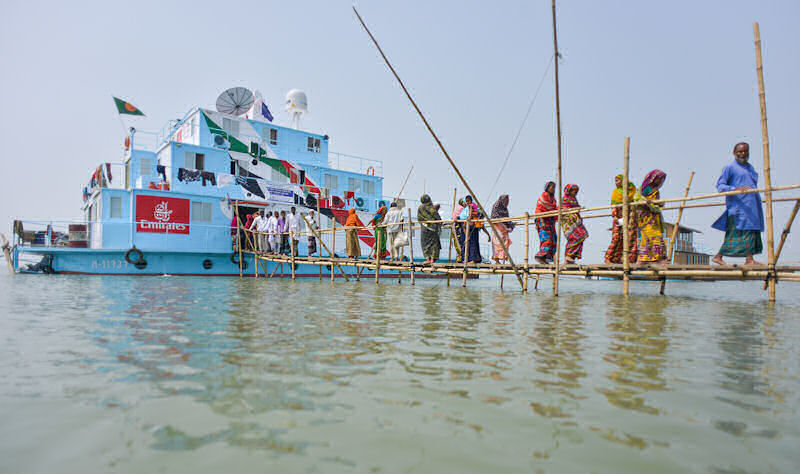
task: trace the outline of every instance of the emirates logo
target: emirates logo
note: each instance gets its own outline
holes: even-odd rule
[[[160,222],[169,222],[171,218],[173,211],[168,209],[168,204],[166,201],[162,201],[161,203],[155,206],[154,213],[153,215],[156,220]]]

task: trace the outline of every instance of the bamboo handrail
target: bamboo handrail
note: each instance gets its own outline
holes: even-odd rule
[[[324,242],[321,237],[313,227],[309,226],[308,221],[305,216],[301,214],[301,216],[305,222],[307,226],[317,237],[323,247],[328,251],[331,256],[331,260],[335,259],[335,254],[330,250]],[[334,265],[338,268],[342,275],[344,276],[345,280],[350,281],[343,269],[337,264]],[[332,282],[334,277],[333,271],[333,267],[332,265],[331,277]],[[333,225],[335,225],[335,218],[333,221]]]

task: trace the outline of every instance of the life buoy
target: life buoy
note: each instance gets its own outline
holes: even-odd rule
[[[358,207],[363,207],[364,205],[364,199],[360,197],[359,197],[355,199],[355,202]]]
[[[235,253],[232,253],[230,257],[230,261],[235,265],[239,266],[239,262],[240,262],[238,253],[234,252]],[[248,265],[247,261],[242,261],[241,264],[242,269],[247,269]]]
[[[125,253],[124,257],[127,263],[134,265],[144,260],[142,251],[138,249],[134,246]],[[136,258],[132,258],[133,255],[136,255]]]
[[[374,176],[375,174],[375,169],[373,166],[369,166],[366,171],[366,174],[369,175]]]

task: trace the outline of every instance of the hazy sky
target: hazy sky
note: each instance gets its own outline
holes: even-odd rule
[[[123,133],[110,95],[123,96],[148,114],[136,128],[155,130],[195,105],[212,107],[219,92],[236,84],[259,90],[277,113],[289,88],[301,88],[308,94],[310,111],[304,128],[331,135],[331,150],[384,161],[386,195],[397,191],[411,164],[416,168],[406,189],[417,197],[425,187],[435,201],[450,202],[456,178],[361,28],[347,1],[247,2],[4,2],[0,37],[0,88],[3,185],[0,189],[0,229],[8,235],[13,218],[80,218],[81,190],[98,163],[121,161]],[[624,136],[631,136],[631,177],[638,186],[646,172],[657,167],[668,173],[662,197],[682,196],[690,171],[696,171],[692,194],[712,192],[721,168],[730,160],[733,143],[743,140],[751,142],[751,161],[759,172],[763,169],[752,21],[761,22],[774,185],[799,183],[797,112],[800,108],[799,1],[560,1],[558,13],[565,182],[580,184],[579,201],[587,206],[608,204],[615,174],[621,172]],[[356,5],[451,154],[487,207],[494,199],[487,196],[553,51],[550,1],[410,1],[360,1]],[[510,213],[518,215],[532,209],[545,181],[553,178],[556,164],[553,83],[551,70],[497,189],[511,195]],[[715,252],[723,235],[709,227],[722,209],[687,210],[683,223],[703,231],[700,241]],[[590,237],[584,252],[584,262],[600,262],[609,241],[610,218],[587,220]],[[775,205],[777,238],[792,207],[787,203]],[[800,243],[792,235],[784,251],[785,260],[800,260]],[[512,233],[515,253],[520,253],[521,229]],[[286,124],[287,114],[276,113],[276,122]]]

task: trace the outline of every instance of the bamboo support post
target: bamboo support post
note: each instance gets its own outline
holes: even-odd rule
[[[318,231],[314,229],[309,226],[309,228],[315,235],[323,247],[328,252],[330,256],[331,266],[331,282],[334,278],[334,266],[339,269],[340,273],[342,274],[346,281],[350,281],[349,280],[343,269],[336,263],[335,254],[335,247],[333,247],[335,240],[335,231],[333,234],[333,239],[332,243],[333,251],[331,251],[324,242],[321,235]],[[300,215],[303,218],[307,226],[308,226],[308,221],[305,216]],[[335,230],[335,219],[333,219],[333,227]]]
[[[524,258],[524,277],[523,292],[527,292],[528,283],[529,275],[529,248],[530,244],[529,239],[529,224],[530,216],[527,211],[525,214],[525,220],[524,224],[525,228]]]
[[[795,204],[788,220],[783,230],[779,244],[775,254],[776,263],[780,256],[785,242],[789,234],[794,220],[797,214],[800,209],[800,198],[795,203]],[[768,283],[766,280],[762,289],[767,291]]]
[[[15,274],[16,272],[14,266],[13,260],[11,255],[9,242],[7,240],[4,234],[0,234],[0,241],[2,248],[3,253],[8,267],[11,274]]]
[[[468,217],[465,221],[464,225],[465,229],[465,242],[462,260],[463,260],[463,268],[462,283],[462,287],[466,287],[466,283],[468,271],[467,267],[469,262],[468,253],[470,238],[471,231],[470,230],[470,218]]]
[[[629,296],[630,276],[629,278],[630,266],[630,243],[629,226],[630,206],[628,189],[629,185],[629,168],[630,146],[630,137],[625,137],[624,144],[624,170],[622,187],[623,205],[622,209],[623,215],[623,223],[622,227],[623,237],[623,266],[624,270],[623,279],[623,295]]]
[[[243,243],[241,237],[244,233],[242,231],[241,221],[239,211],[238,202],[236,202],[234,211],[237,225],[236,228],[236,240],[239,259],[238,263],[239,269],[240,278],[244,277],[243,276],[242,253],[242,245]]]
[[[411,210],[409,207],[407,210],[408,213],[409,225],[408,233],[409,231],[409,241],[410,263],[410,275],[411,285],[414,286],[415,284],[415,264],[414,257],[413,234],[413,223],[411,214]]]
[[[450,235],[448,251],[448,262],[452,262],[452,250],[456,236],[455,233],[454,219],[450,226]],[[451,216],[454,212],[456,207],[457,192],[457,188],[454,187],[453,196],[452,207],[453,213],[452,211]],[[450,275],[448,272],[447,279],[447,286],[450,287]],[[458,245],[456,240],[455,245]]]
[[[379,235],[380,228],[380,224],[375,226],[375,230],[374,234],[375,236],[374,243],[375,265],[375,285],[379,284],[379,280],[381,257],[382,257],[380,247],[380,233]]]
[[[683,201],[679,207],[678,213],[670,239],[670,247],[668,253],[668,263],[673,264],[673,259],[675,247],[675,241],[677,237],[680,223],[683,212],[683,205],[685,201]],[[684,198],[688,197],[694,174],[693,170],[690,175],[684,195]],[[666,280],[662,280],[659,293],[664,296]]]
[[[321,224],[320,203],[320,195],[318,195],[316,204],[317,210],[315,217],[316,223],[316,228],[319,229]],[[322,267],[321,263],[318,267],[319,275],[319,280],[322,281]],[[321,251],[317,248],[317,252],[320,256],[322,255]],[[321,237],[317,237],[320,241],[321,241]],[[321,247],[321,242],[320,245]]]
[[[489,224],[495,237],[501,244],[505,253],[508,257],[509,263],[514,270],[515,275],[521,288],[523,284],[522,279],[508,249],[495,228],[491,219],[475,193],[471,188],[462,174],[446,150],[424,115],[410,94],[394,68],[391,64],[378,43],[366,25],[354,5],[353,9],[359,21],[378,50],[380,54],[406,95],[445,157],[466,189],[472,196],[474,201],[482,212]]]
[[[294,238],[295,236],[294,231],[290,231],[289,238],[290,242],[291,258],[290,267],[291,265],[291,276],[292,280],[295,280],[296,271],[295,264],[295,242]]]
[[[756,70],[758,80],[762,135],[763,171],[765,185],[766,213],[765,211],[766,224],[768,260],[769,271],[774,274],[775,266],[774,238],[773,227],[772,193],[769,142],[765,93],[761,44],[759,24],[756,21],[753,25],[756,57]],[[774,302],[776,298],[775,280],[771,274],[768,278],[769,301]]]
[[[332,262],[336,259],[335,252],[336,221],[335,216],[332,219],[332,224],[331,228],[332,238],[331,249],[326,248],[330,256]],[[331,268],[330,281],[333,282],[334,280],[334,266],[332,263]]]
[[[560,112],[559,79],[559,56],[557,38],[556,7],[555,0],[552,0],[552,14],[554,49],[554,71],[555,93],[555,100],[557,127],[557,179],[558,183],[556,192],[558,196],[558,217],[556,251],[554,260],[555,272],[553,278],[553,295],[558,297],[559,289],[560,251],[563,231],[561,219],[562,207],[562,139]]]

